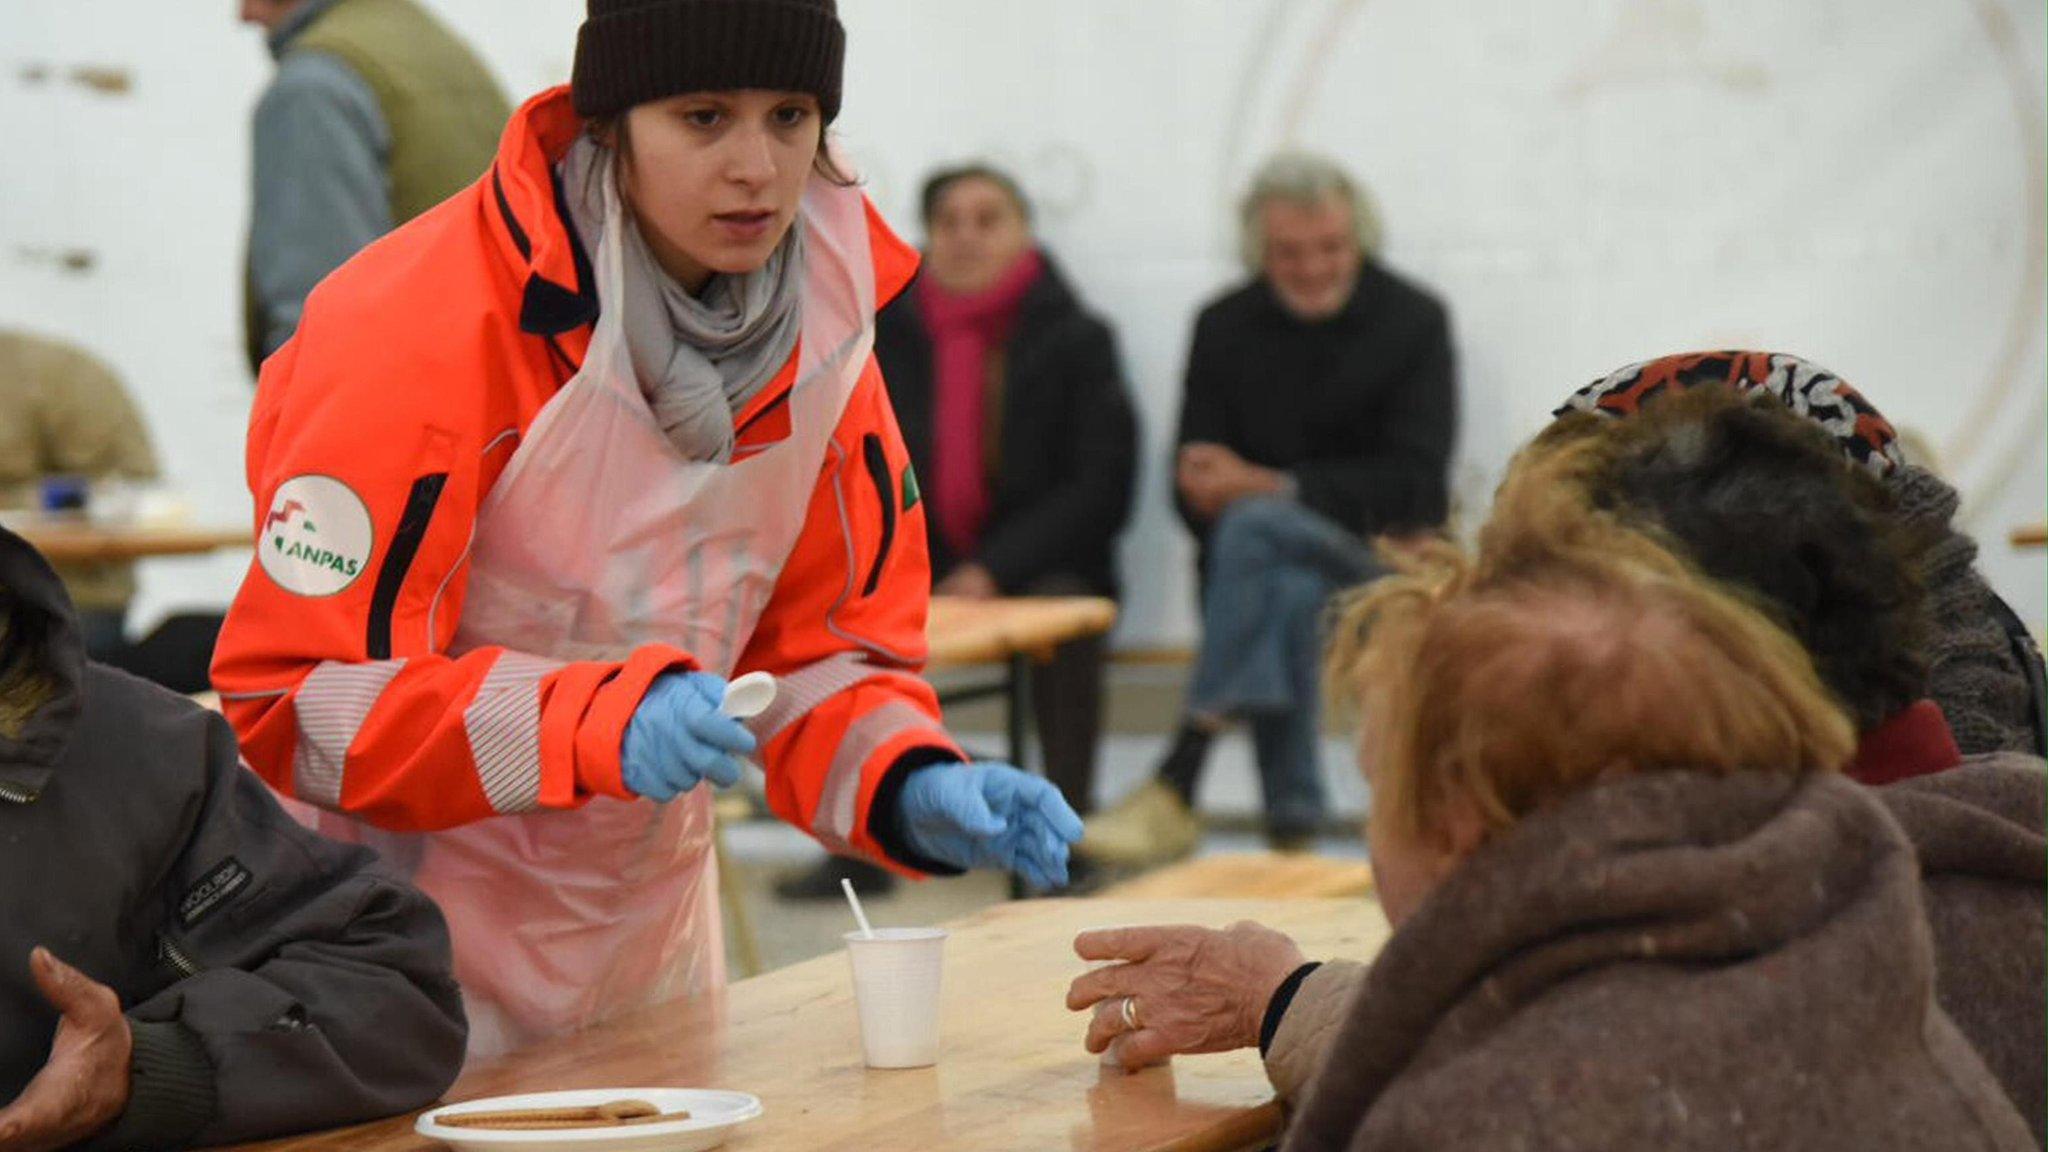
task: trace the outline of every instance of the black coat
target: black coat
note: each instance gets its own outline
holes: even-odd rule
[[[1327,321],[1305,323],[1287,312],[1263,277],[1207,305],[1198,319],[1190,355],[1177,444],[1208,442],[1225,445],[1253,464],[1293,474],[1302,503],[1361,535],[1439,526],[1448,513],[1447,467],[1456,432],[1457,400],[1449,323],[1445,308],[1432,296],[1369,259],[1346,309]],[[1181,516],[1199,539],[1208,528],[1179,500]]]
[[[0,735],[0,993],[0,1102],[13,1099],[44,1064],[59,1017],[30,980],[29,953],[38,944],[118,994],[134,1039],[128,1109],[95,1142],[99,1148],[168,1148],[236,1142],[353,1123],[419,1108],[440,1096],[462,1067],[467,1032],[443,917],[425,895],[386,874],[368,849],[327,841],[297,824],[241,760],[224,718],[150,683],[85,661],[70,605],[50,568],[18,537],[0,530],[0,587],[13,602],[6,644],[50,689],[15,736]]]
[[[1137,429],[1111,329],[1083,306],[1049,256],[1042,277],[1026,292],[1013,333],[1004,349],[998,474],[989,517],[975,557],[955,557],[928,515],[932,569],[937,579],[965,560],[984,565],[1006,595],[1020,593],[1047,576],[1072,576],[1105,595],[1116,594],[1115,543],[1129,516],[1134,488]],[[875,351],[915,468],[926,477],[933,475],[933,344],[917,304],[915,285],[879,315]]]

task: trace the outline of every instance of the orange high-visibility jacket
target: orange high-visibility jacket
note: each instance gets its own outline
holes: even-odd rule
[[[506,650],[493,647],[447,655],[464,607],[468,546],[480,506],[538,412],[579,367],[598,309],[590,268],[559,203],[553,168],[582,129],[565,88],[537,95],[510,122],[493,167],[477,184],[369,247],[322,283],[310,298],[295,337],[263,366],[246,452],[259,549],[220,634],[213,678],[250,763],[278,790],[299,795],[309,774],[329,782],[313,800],[390,830],[428,831],[493,817],[472,744],[504,746],[478,737],[472,701]],[[800,536],[733,674],[763,669],[800,685],[807,670],[823,670],[823,698],[769,741],[761,753],[776,814],[832,843],[881,859],[867,822],[878,784],[900,758],[956,759],[931,689],[920,677],[929,586],[923,508],[879,370],[871,357],[842,414]],[[624,797],[619,752],[626,723],[657,674],[694,667],[690,652],[652,644],[617,662],[572,662],[539,680],[539,805],[569,809],[599,795]],[[295,492],[347,490],[368,510],[368,540],[307,534]],[[768,445],[788,430],[789,369],[736,416],[739,454]],[[868,206],[878,303],[892,299],[913,276],[918,258]],[[861,774],[852,828],[821,828],[818,813],[829,775],[851,769]],[[318,576],[289,589],[266,569],[259,550],[270,545],[309,554]]]

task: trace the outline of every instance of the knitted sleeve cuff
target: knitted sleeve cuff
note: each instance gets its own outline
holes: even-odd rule
[[[1260,1029],[1259,1048],[1262,1058],[1268,1054],[1280,1024],[1304,980],[1320,966],[1320,962],[1309,962],[1300,966],[1286,977],[1275,991],[1267,1006]]]
[[[216,1106],[215,1070],[198,1035],[179,1021],[147,1022],[130,1019],[132,1046],[130,1095],[126,1108],[111,1126],[77,1147],[88,1152],[162,1152],[187,1147],[214,1117]]]
[[[964,870],[921,855],[912,846],[900,812],[900,800],[903,787],[915,772],[938,765],[960,763],[959,756],[950,749],[922,746],[906,751],[888,770],[873,796],[868,823],[868,832],[889,859],[924,874],[945,877],[961,875]]]

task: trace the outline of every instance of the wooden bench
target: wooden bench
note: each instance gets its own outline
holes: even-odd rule
[[[1300,854],[1263,853],[1259,854],[1225,854],[1201,857],[1156,869],[1102,890],[1100,897],[1126,899],[1310,899],[1367,897],[1372,891],[1371,869],[1365,861]]]
[[[1044,597],[973,600],[936,596],[931,599],[927,623],[928,663],[933,670],[992,664],[1003,670],[993,682],[942,688],[939,694],[942,705],[996,697],[1006,700],[1008,760],[1020,768],[1029,768],[1029,677],[1031,663],[1047,661],[1060,644],[1109,632],[1116,624],[1118,609],[1113,600],[1096,597]]]

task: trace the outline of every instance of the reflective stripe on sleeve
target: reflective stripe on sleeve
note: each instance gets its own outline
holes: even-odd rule
[[[501,654],[462,716],[479,782],[493,810],[501,815],[531,812],[539,807],[540,777],[541,681],[564,665],[558,662],[509,650]]]
[[[323,661],[307,675],[293,699],[299,734],[293,760],[293,791],[300,799],[327,808],[340,808],[346,756],[378,698],[407,662],[403,659],[358,663]]]

